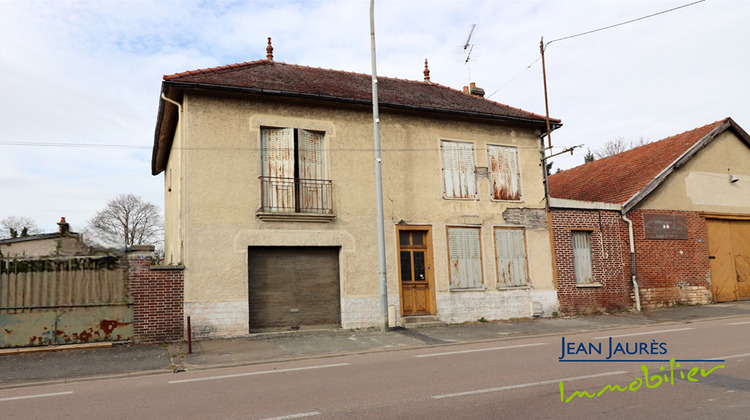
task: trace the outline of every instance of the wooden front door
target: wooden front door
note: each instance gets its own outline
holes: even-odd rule
[[[750,221],[726,220],[718,220],[708,219],[707,224],[710,265],[713,299],[717,302],[734,301],[740,299],[750,299]]]
[[[433,264],[432,258],[430,229],[425,227],[398,226],[399,274],[402,316],[425,315],[436,315],[434,293]]]

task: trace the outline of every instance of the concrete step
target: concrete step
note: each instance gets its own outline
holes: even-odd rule
[[[441,326],[446,325],[442,322],[435,316],[427,315],[422,315],[420,316],[406,316],[401,318],[401,326],[405,328],[415,328],[430,327]]]

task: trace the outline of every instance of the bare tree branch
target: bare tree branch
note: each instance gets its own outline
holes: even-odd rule
[[[127,246],[142,244],[157,244],[163,241],[163,223],[159,209],[156,205],[144,201],[139,197],[132,194],[121,194],[107,202],[105,208],[97,212],[95,216],[90,220],[89,224],[103,230],[114,234],[121,238]]]
[[[27,235],[33,235],[41,233],[41,230],[38,226],[37,222],[33,219],[28,217],[8,216],[0,221],[2,228],[0,231],[0,239],[9,238],[13,236],[14,231],[16,236],[21,236],[24,231],[25,231]]]

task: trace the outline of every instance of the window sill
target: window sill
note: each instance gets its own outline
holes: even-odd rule
[[[269,222],[300,222],[323,223],[329,223],[336,219],[336,214],[310,213],[300,213],[268,212],[259,212],[255,215],[261,220]]]
[[[482,287],[480,288],[452,288],[451,287],[450,292],[485,292],[487,288]]]
[[[523,285],[519,286],[501,286],[497,287],[498,291],[518,290],[530,290],[532,286],[528,285]]]
[[[598,282],[594,282],[592,283],[580,284],[576,284],[576,287],[581,288],[600,288],[604,286],[600,283]]]

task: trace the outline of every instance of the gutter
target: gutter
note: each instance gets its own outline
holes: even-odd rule
[[[184,155],[186,138],[185,133],[185,123],[183,119],[183,106],[178,102],[167,97],[163,90],[160,97],[165,101],[178,107],[178,115],[177,124],[181,126],[181,138],[183,149],[180,153],[180,157],[179,192],[178,200],[179,204],[177,237],[178,249],[178,264],[184,264],[183,255],[183,238],[184,238],[182,217],[183,215],[183,210],[187,210],[187,204],[184,191],[186,187],[185,181],[185,159]],[[173,263],[173,257],[170,252],[169,262],[171,266]],[[165,174],[165,176],[171,176],[171,174]],[[165,173],[166,171],[166,161],[165,163]],[[172,181],[170,178],[170,188]]]
[[[204,89],[255,94],[277,96],[304,99],[315,99],[334,102],[372,106],[372,100],[348,98],[318,94],[311,94],[277,90],[219,85],[190,82],[173,82],[165,81],[162,85],[166,86],[185,89]],[[472,112],[410,105],[392,104],[386,102],[382,102],[378,105],[390,108],[416,111],[442,113],[476,118],[480,117],[497,120],[513,121],[539,125],[546,124],[544,120],[540,120],[520,117],[506,116],[501,116],[494,114],[489,114],[478,112]],[[558,121],[552,123],[552,130],[560,128],[563,124]]]
[[[621,217],[628,225],[629,243],[630,247],[631,267],[631,280],[634,288],[635,302],[636,306],[636,310],[640,312],[641,308],[639,290],[639,286],[637,282],[636,265],[634,242],[633,224],[631,220],[627,218],[626,214],[627,213],[623,212]]]

